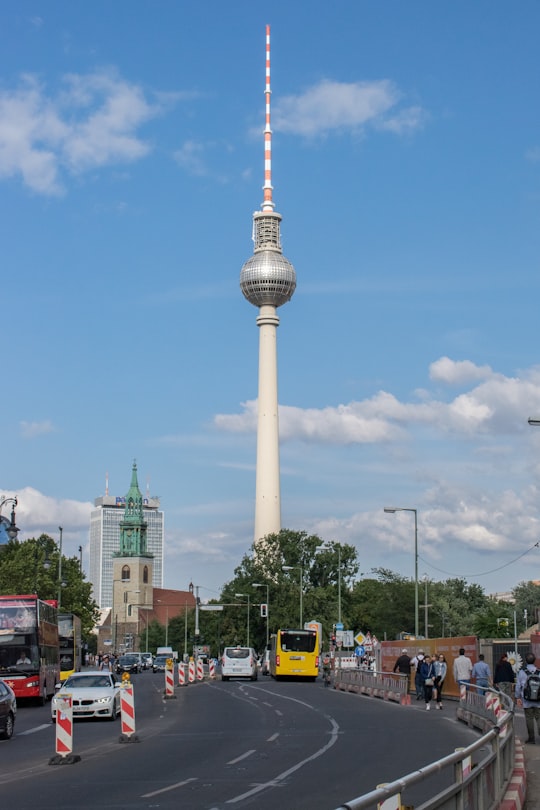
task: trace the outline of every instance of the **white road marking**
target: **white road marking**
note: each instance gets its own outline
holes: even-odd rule
[[[267,738],[267,742],[271,742],[278,738],[280,736],[278,732],[277,732],[271,736],[272,737]]]
[[[51,723],[46,723],[48,724],[43,724],[37,727],[20,732],[17,732],[17,736],[22,736],[32,734],[41,730],[46,729],[51,727]]]
[[[194,781],[197,781],[197,778],[193,778],[189,778],[183,781],[155,791],[142,795],[141,799],[142,798],[148,798],[170,791]]]
[[[255,753],[256,749],[253,749],[246,752],[235,759],[230,761],[225,764],[230,765],[231,765],[235,764],[240,761],[241,761]]]

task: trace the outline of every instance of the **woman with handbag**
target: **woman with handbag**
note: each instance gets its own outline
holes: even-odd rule
[[[444,654],[440,654],[435,657],[434,665],[435,675],[435,694],[437,709],[442,709],[442,690],[447,671],[447,664]]]
[[[424,697],[426,705],[426,710],[429,710],[433,692],[435,673],[434,667],[430,656],[426,655],[420,667],[420,674],[423,681]]]

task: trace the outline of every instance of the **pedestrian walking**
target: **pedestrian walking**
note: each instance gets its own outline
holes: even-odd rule
[[[518,705],[523,707],[528,735],[526,743],[531,744],[535,744],[535,721],[536,723],[536,729],[540,735],[540,700],[532,698],[536,695],[538,697],[530,682],[531,677],[536,678],[540,675],[540,671],[536,669],[534,653],[528,653],[526,657],[526,667],[518,672],[516,684],[516,698]]]
[[[483,654],[479,654],[479,660],[474,665],[472,669],[471,675],[475,680],[478,687],[478,693],[483,695],[488,687],[491,685],[491,671],[489,665],[485,662]]]
[[[423,688],[423,680],[420,673],[420,668],[423,661],[425,657],[423,650],[419,650],[417,654],[413,657],[411,661],[411,665],[415,668],[415,685],[416,699],[420,700],[424,697]]]
[[[436,705],[437,709],[442,710],[442,693],[447,671],[447,664],[444,654],[440,654],[435,657],[434,664],[435,677],[434,696],[436,700]]]
[[[495,667],[493,679],[494,686],[509,697],[511,698],[515,680],[515,673],[509,660],[507,654],[503,654],[500,658]]]
[[[423,684],[423,694],[426,705],[426,710],[430,710],[430,706],[433,694],[435,671],[430,655],[426,655],[420,665],[420,673]]]
[[[465,648],[459,648],[459,656],[453,661],[453,673],[455,681],[459,685],[465,684],[468,688],[471,682],[471,676],[473,667],[471,659],[465,655]]]

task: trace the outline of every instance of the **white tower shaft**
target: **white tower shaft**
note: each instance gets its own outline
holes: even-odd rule
[[[258,419],[257,438],[256,487],[254,539],[256,542],[268,534],[280,532],[281,524],[278,398],[277,357],[277,328],[279,321],[275,307],[270,305],[260,306],[257,324],[260,330],[259,337]]]

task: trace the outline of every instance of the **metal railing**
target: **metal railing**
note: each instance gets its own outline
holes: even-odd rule
[[[459,718],[483,731],[482,736],[472,744],[389,783],[380,786],[368,793],[350,800],[335,810],[372,810],[390,798],[396,798],[395,808],[411,804],[411,792],[415,792],[422,803],[413,805],[418,810],[494,810],[500,805],[514,768],[514,707],[511,698],[493,690],[483,691],[472,685],[469,690],[462,689],[457,713]],[[421,794],[429,796],[429,780],[439,775],[448,770],[448,785],[429,798],[421,798]],[[379,685],[370,684],[370,688],[383,693],[389,673],[363,673],[374,677]],[[360,671],[356,680],[363,681]],[[414,790],[415,786],[420,786],[421,790]]]

